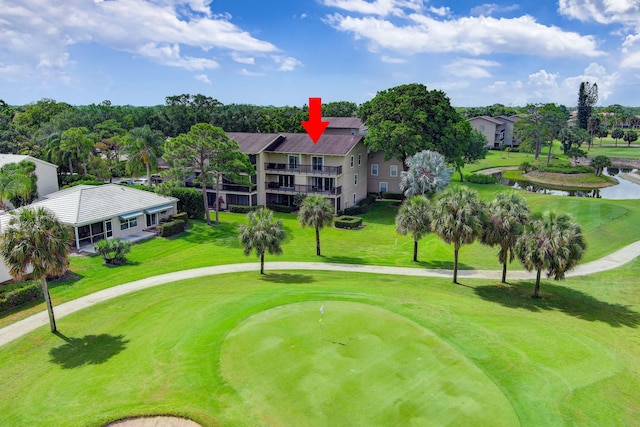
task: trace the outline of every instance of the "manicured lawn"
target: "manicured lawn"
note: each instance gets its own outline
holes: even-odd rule
[[[55,305],[108,287],[159,274],[204,266],[257,261],[255,256],[245,257],[237,239],[237,225],[245,221],[245,215],[221,213],[221,225],[212,227],[196,221],[187,233],[170,239],[156,239],[133,246],[127,266],[106,267],[99,256],[71,257],[71,268],[73,275],[70,279],[51,283],[51,291]],[[395,232],[394,218],[398,208],[390,200],[375,203],[370,213],[363,215],[365,227],[358,230],[324,229],[321,233],[323,258],[315,255],[314,229],[300,227],[294,214],[276,214],[282,219],[288,236],[284,244],[282,257],[267,256],[265,260],[350,263],[451,269],[453,265],[453,249],[435,235],[430,235],[419,242],[419,263],[412,262],[412,238],[399,235]],[[532,210],[541,211],[548,209],[570,212],[581,225],[587,238],[588,248],[583,261],[590,261],[606,255],[627,244],[640,239],[640,228],[631,225],[640,223],[640,203],[636,200],[608,200],[552,196],[523,192]],[[476,243],[462,246],[460,257],[460,269],[500,269],[494,249]],[[3,314],[0,318],[0,327],[6,325],[43,309],[43,304],[33,304]],[[484,199],[489,200],[507,187],[496,185],[481,185],[467,184],[479,191]],[[509,269],[523,269],[518,261],[514,261]]]
[[[541,300],[530,299],[533,283],[520,281],[506,287],[491,281],[468,281],[463,286],[451,285],[448,280],[324,272],[271,272],[263,277],[254,272],[182,281],[127,295],[60,319],[60,337],[47,332],[47,326],[0,348],[1,387],[0,426],[99,425],[121,417],[145,414],[175,414],[189,417],[205,425],[556,425],[635,425],[640,407],[640,342],[637,337],[640,320],[640,259],[614,271],[563,282],[543,281]],[[325,310],[321,337],[319,306]]]

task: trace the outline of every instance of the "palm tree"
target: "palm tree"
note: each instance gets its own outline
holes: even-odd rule
[[[298,216],[301,226],[303,227],[307,226],[315,228],[316,240],[316,252],[317,256],[321,256],[320,236],[320,230],[325,226],[329,226],[333,224],[334,214],[332,205],[328,200],[319,195],[312,195],[305,198],[299,210]]]
[[[89,135],[89,130],[85,127],[74,127],[66,130],[60,135],[60,150],[64,153],[69,156],[69,163],[70,173],[73,174],[71,158],[73,155],[80,164],[82,158],[83,169],[83,173],[87,175],[86,164],[86,160],[93,152],[94,146],[94,142]]]
[[[24,160],[17,163],[8,163],[0,168],[0,209],[7,209],[6,202],[10,201],[14,207],[16,207],[27,204],[37,197],[37,190],[35,170],[35,163]]]
[[[404,192],[405,197],[409,198],[415,195],[426,195],[441,191],[451,182],[452,170],[447,166],[445,157],[438,153],[433,151],[425,150],[407,158],[405,162],[407,170],[401,172],[400,190]]]
[[[603,171],[605,167],[611,167],[612,163],[609,157],[603,155],[599,155],[591,159],[590,166],[594,168],[596,176],[601,176]]]
[[[546,270],[549,277],[553,276],[555,280],[563,279],[565,272],[570,270],[577,265],[586,248],[586,243],[580,227],[573,219],[571,215],[566,213],[547,212],[534,214],[516,243],[516,253],[519,259],[528,271],[537,270],[534,298],[539,298],[540,279],[542,270]]]
[[[430,230],[430,208],[429,203],[426,197],[418,195],[404,201],[399,210],[395,219],[397,232],[403,235],[411,233],[414,240],[413,257],[414,262],[418,262],[418,241],[424,237]]]
[[[488,219],[482,235],[480,239],[482,243],[491,246],[501,246],[498,255],[498,259],[503,266],[502,277],[502,282],[506,283],[507,262],[512,262],[515,257],[515,248],[516,242],[529,218],[530,211],[525,199],[520,195],[514,191],[506,191],[497,193],[495,199],[489,203],[488,210]]]
[[[130,131],[130,137],[127,141],[124,150],[128,157],[128,165],[130,170],[135,172],[139,171],[141,166],[145,168],[147,179],[147,185],[151,187],[151,169],[156,167],[158,160],[162,154],[161,148],[164,140],[163,135],[159,132],[151,129],[148,124],[143,127],[135,128]]]
[[[482,234],[486,216],[484,204],[476,191],[462,186],[456,186],[446,190],[437,198],[432,211],[432,228],[445,242],[454,244],[454,260],[453,283],[457,283],[458,260],[459,250],[462,244],[469,244]]]
[[[281,220],[275,220],[273,216],[273,212],[266,208],[261,207],[256,210],[248,213],[248,225],[243,224],[239,225],[239,239],[244,247],[244,253],[246,257],[254,250],[260,258],[260,273],[264,275],[264,257],[265,253],[278,255],[282,253],[281,243],[285,236]]]
[[[17,279],[21,279],[28,275],[28,269],[31,268],[30,276],[41,281],[43,293],[46,302],[52,333],[57,330],[54,314],[48,287],[47,276],[56,276],[62,274],[68,268],[68,256],[72,234],[70,227],[59,221],[54,214],[42,207],[36,208],[26,208],[12,212],[7,228],[0,238],[0,256],[4,258],[12,276]]]

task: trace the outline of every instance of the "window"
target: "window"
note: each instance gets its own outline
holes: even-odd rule
[[[480,124],[479,129],[481,132],[485,130],[485,126],[484,125],[481,125]]]
[[[131,228],[137,227],[137,218],[133,218],[129,219],[121,220],[120,225],[121,230],[125,230]]]
[[[362,155],[360,152],[358,155],[358,165],[359,167],[362,163]]]
[[[299,169],[300,159],[298,155],[289,155],[288,158],[288,166],[289,170],[297,170]]]
[[[106,220],[105,223],[106,235],[107,237],[111,237],[113,236],[112,225],[112,221],[110,220]]]
[[[312,163],[312,170],[314,171],[318,171],[322,172],[323,170],[323,157],[313,156],[311,157]]]
[[[378,164],[372,164],[371,167],[371,175],[374,176],[378,176]]]
[[[388,192],[388,183],[386,182],[380,182],[379,185],[379,192]]]
[[[294,176],[292,175],[280,175],[278,176],[279,182],[278,181],[279,187],[293,188],[294,186]]]
[[[353,205],[356,205],[357,195],[355,192],[353,195]]]
[[[350,158],[350,167],[353,168],[354,166],[354,158],[353,154]]]
[[[390,176],[393,177],[397,177],[398,175],[398,166],[396,165],[390,165]]]
[[[358,174],[354,174],[354,185],[357,185],[358,183]]]
[[[351,135],[355,135],[356,133],[356,129],[351,129]]]

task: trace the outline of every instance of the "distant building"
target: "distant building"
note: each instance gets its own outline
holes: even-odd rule
[[[511,116],[499,116],[495,117],[487,116],[479,116],[469,119],[472,128],[482,133],[488,140],[487,148],[492,149],[500,149],[508,147],[514,148],[519,146],[519,141],[514,136],[514,125],[521,117],[517,115]]]

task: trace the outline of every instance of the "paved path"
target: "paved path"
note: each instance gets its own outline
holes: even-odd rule
[[[128,293],[180,280],[221,274],[254,271],[259,271],[259,263],[241,263],[206,267],[175,272],[151,277],[105,289],[59,305],[54,307],[56,318],[59,319],[77,311]],[[368,273],[425,277],[452,277],[452,270],[425,269],[421,268],[380,266],[353,264],[339,264],[316,262],[269,262],[264,264],[267,270],[317,270]],[[613,269],[629,262],[640,255],[640,240],[613,253],[595,261],[579,265],[572,271],[567,273],[567,277],[582,276]],[[0,347],[48,323],[48,316],[46,310],[0,329]],[[487,270],[458,270],[458,278],[493,279],[501,279],[501,271]],[[509,271],[508,277],[515,280],[534,279],[536,273],[523,271]]]

